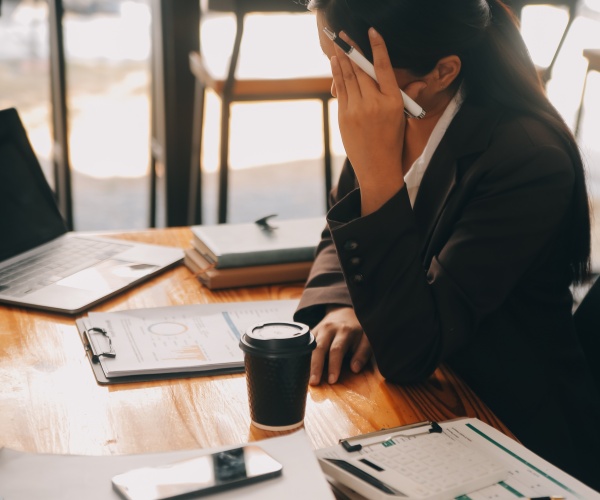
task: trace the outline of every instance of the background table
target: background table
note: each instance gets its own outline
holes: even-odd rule
[[[256,429],[250,423],[244,374],[227,375],[101,386],[96,382],[72,317],[0,305],[0,445],[23,451],[96,455],[152,452],[226,445],[266,438],[278,434]],[[424,420],[443,420],[463,416],[477,417],[505,432],[510,433],[469,388],[448,369],[439,369],[426,383],[405,387],[386,382],[374,368],[357,375],[345,370],[338,384],[310,387],[307,403],[305,429],[315,449],[331,445],[340,438]],[[200,284],[191,272],[181,265],[95,308],[103,311],[185,304],[299,298],[302,290],[301,284],[258,287],[212,292]],[[190,247],[191,233],[188,228],[172,228],[118,235],[123,238],[183,247]]]

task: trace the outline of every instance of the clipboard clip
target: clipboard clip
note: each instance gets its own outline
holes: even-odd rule
[[[360,451],[364,445],[383,444],[384,446],[393,439],[399,437],[411,437],[434,433],[443,433],[442,427],[436,421],[425,421],[390,429],[385,429],[378,431],[351,438],[340,439],[339,442],[347,452],[353,452]],[[353,445],[351,441],[356,441]]]
[[[105,329],[97,327],[92,327],[85,330],[88,346],[91,353],[92,362],[98,363],[100,361],[100,357],[114,358],[117,356],[113,346],[111,337]],[[101,350],[96,350],[96,344],[92,340],[92,333],[101,336],[106,347]]]

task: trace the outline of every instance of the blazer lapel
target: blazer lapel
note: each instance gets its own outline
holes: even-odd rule
[[[426,248],[447,200],[458,182],[458,170],[461,159],[479,153],[487,148],[494,129],[501,116],[501,110],[495,111],[488,108],[478,108],[465,101],[454,118],[432,157],[429,165],[423,177],[414,205],[414,214],[424,240]]]

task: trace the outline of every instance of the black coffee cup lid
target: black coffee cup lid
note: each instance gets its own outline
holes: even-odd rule
[[[249,328],[243,336],[240,342],[240,347],[244,350],[254,351],[257,350],[271,352],[275,352],[301,349],[302,347],[313,349],[315,342],[308,326],[304,324],[296,322],[282,321],[280,322],[274,321],[257,324]]]

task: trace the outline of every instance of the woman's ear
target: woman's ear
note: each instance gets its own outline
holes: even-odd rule
[[[451,55],[443,58],[438,61],[434,70],[433,73],[437,80],[437,85],[440,91],[447,88],[455,81],[459,74],[461,69],[461,61],[459,57],[455,55]]]

